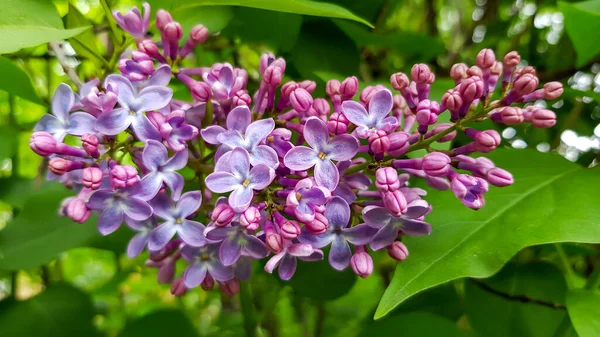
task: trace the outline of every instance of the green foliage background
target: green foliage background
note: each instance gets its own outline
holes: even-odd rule
[[[286,79],[310,79],[318,82],[317,94],[322,96],[327,79],[357,75],[362,87],[377,83],[387,84],[390,73],[409,70],[415,62],[431,63],[437,77],[431,96],[438,98],[453,85],[447,73],[454,62],[473,63],[480,48],[494,48],[499,58],[512,49],[519,51],[525,64],[535,65],[541,81],[559,80],[566,86],[562,99],[549,103],[558,116],[558,126],[545,131],[522,126],[508,128],[483,122],[479,127],[501,131],[504,145],[490,157],[515,175],[515,186],[490,191],[485,208],[477,212],[465,208],[449,193],[432,191],[426,199],[435,206],[428,218],[434,229],[430,237],[409,239],[410,258],[399,265],[383,253],[374,254],[376,269],[370,279],[358,279],[349,271],[337,273],[324,263],[300,264],[296,277],[286,283],[264,272],[257,261],[251,283],[258,336],[600,336],[599,252],[600,234],[600,171],[595,167],[600,159],[600,1],[566,2],[547,0],[491,0],[463,1],[433,0],[151,0],[154,14],[158,8],[168,9],[187,32],[195,23],[203,23],[214,36],[195,50],[195,60],[188,62],[201,66],[226,61],[248,69],[251,89],[257,87],[259,56],[267,50],[287,59]],[[126,227],[109,237],[97,235],[94,217],[81,226],[57,215],[57,206],[70,192],[57,184],[44,181],[45,162],[27,148],[33,125],[47,110],[53,91],[62,81],[72,84],[48,43],[58,40],[69,64],[84,79],[97,77],[114,64],[111,30],[114,21],[106,16],[104,6],[123,11],[141,3],[131,0],[0,0],[0,243],[0,336],[237,336],[245,334],[239,298],[195,289],[180,299],[170,295],[168,285],[156,284],[156,270],[144,267],[144,257],[130,260],[123,255],[130,233]],[[175,86],[176,98],[190,99],[187,88]],[[468,142],[459,137],[456,146]]]

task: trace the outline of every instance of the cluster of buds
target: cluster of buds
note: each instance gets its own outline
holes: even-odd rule
[[[429,235],[433,227],[424,220],[433,207],[425,200],[426,191],[408,182],[420,178],[436,190],[450,190],[467,208],[483,208],[489,185],[501,187],[514,183],[511,174],[484,157],[470,158],[471,153],[488,153],[500,146],[501,138],[495,130],[477,130],[470,125],[486,119],[510,125],[529,121],[534,127],[550,127],[556,122],[553,112],[524,104],[536,100],[557,98],[563,90],[559,82],[546,83],[541,90],[533,68],[516,69],[520,59],[514,51],[498,62],[490,49],[479,52],[476,66],[454,65],[450,74],[457,84],[438,102],[430,98],[430,88],[436,77],[426,64],[416,64],[409,74],[394,73],[390,80],[396,94],[381,85],[367,87],[360,92],[357,77],[328,81],[325,98],[312,97],[317,85],[312,81],[282,83],[287,62],[268,53],[261,56],[259,89],[252,96],[246,89],[248,73],[225,62],[206,67],[190,68],[174,67],[209,36],[203,25],[194,27],[187,42],[180,49],[181,27],[166,11],[159,10],[155,22],[161,34],[162,48],[146,36],[150,7],[145,3],[144,19],[136,8],[127,14],[114,13],[120,26],[135,37],[138,48],[119,61],[119,73],[86,83],[76,95],[66,83],[59,86],[52,101],[52,113],[41,117],[29,144],[38,155],[49,157],[48,179],[57,180],[77,193],[64,201],[59,212],[83,224],[94,213],[99,215],[97,229],[106,236],[125,224],[134,234],[126,250],[131,258],[148,250],[148,266],[158,268],[158,282],[172,284],[172,293],[178,296],[199,285],[207,291],[216,285],[227,295],[239,291],[239,282],[250,279],[254,259],[268,259],[263,269],[288,281],[295,273],[298,259],[309,262],[324,259],[323,248],[328,247],[328,262],[336,271],[350,268],[361,278],[373,273],[373,252],[385,249],[390,257],[401,262],[410,255],[402,237]],[[194,102],[177,101],[168,85],[174,78],[189,87]],[[473,142],[445,151],[435,151],[430,144],[451,141],[461,131]],[[175,273],[175,263],[183,258],[189,264],[182,276]],[[79,137],[80,147],[63,143],[67,135]],[[501,76],[501,99],[490,101]],[[437,123],[440,115],[448,111],[452,123]],[[178,171],[186,167],[196,172],[188,180]],[[407,156],[420,148],[429,152],[422,157]]]

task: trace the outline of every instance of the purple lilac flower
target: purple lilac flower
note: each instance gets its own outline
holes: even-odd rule
[[[377,92],[371,99],[368,105],[369,112],[358,102],[349,100],[342,103],[342,112],[350,122],[358,126],[355,133],[361,138],[367,138],[378,130],[382,130],[389,133],[395,130],[398,126],[398,121],[395,117],[389,116],[393,106],[393,98],[392,94],[389,90],[385,89]]]
[[[113,16],[118,25],[124,30],[133,36],[136,40],[140,40],[144,38],[149,25],[150,13],[150,5],[144,1],[143,5],[144,11],[143,17],[139,10],[135,7],[128,12],[124,15],[118,11],[113,11]]]
[[[415,200],[408,204],[406,213],[399,216],[395,216],[389,213],[387,209],[383,207],[373,206],[368,206],[363,209],[363,218],[366,224],[372,227],[379,229],[370,243],[370,247],[374,250],[378,250],[392,244],[397,237],[400,231],[405,234],[411,236],[421,236],[431,234],[431,225],[418,219],[429,213],[431,209],[428,203],[423,200]]]
[[[250,169],[250,157],[244,148],[235,148],[231,153],[228,163],[230,169],[226,171],[216,171],[207,176],[206,180],[206,184],[209,189],[216,193],[222,193],[231,192],[229,199],[229,204],[235,211],[240,212],[244,211],[250,204],[252,200],[254,190],[261,190],[267,187],[274,179],[274,172],[271,168],[264,164],[259,164]]]
[[[269,273],[273,273],[275,268],[279,267],[279,275],[282,280],[289,280],[295,273],[297,266],[297,258],[298,258],[304,261],[315,261],[322,260],[324,255],[321,249],[315,249],[311,244],[294,243],[289,240],[283,239],[283,246],[281,252],[271,257],[265,265],[264,270]]]
[[[206,242],[204,235],[205,226],[198,222],[188,219],[197,211],[201,204],[202,198],[200,191],[191,191],[183,194],[177,202],[173,202],[166,194],[160,194],[150,202],[156,216],[165,220],[159,226],[152,230],[148,239],[148,248],[152,251],[158,251],[165,247],[176,233],[187,245],[198,247],[203,246]]]
[[[318,185],[326,188],[331,191],[335,190],[340,179],[338,169],[331,160],[342,161],[351,159],[358,152],[359,142],[355,137],[346,134],[336,135],[330,141],[327,125],[317,117],[310,117],[307,121],[304,127],[304,136],[307,142],[312,148],[304,146],[298,146],[290,150],[284,158],[284,164],[289,168],[296,171],[304,171],[314,166],[314,176]]]
[[[331,244],[331,249],[329,255],[329,262],[332,267],[337,270],[344,270],[350,263],[352,253],[348,243],[355,245],[364,245],[370,242],[377,229],[367,225],[363,224],[348,228],[350,217],[350,208],[346,201],[339,197],[333,197],[331,201],[327,204],[324,214],[329,223],[327,230],[324,234],[317,235],[313,235],[305,231],[298,238],[301,243],[309,244],[316,248],[321,248],[327,245]]]
[[[216,99],[227,99],[231,98],[240,90],[245,86],[244,76],[240,76],[239,72],[234,71],[233,67],[228,63],[224,63],[218,71],[217,76],[212,72],[207,72],[203,74],[204,81],[209,84]]]
[[[133,258],[139,255],[144,249],[147,244],[150,235],[156,224],[156,218],[151,217],[142,221],[138,221],[126,220],[126,225],[137,232],[130,240],[128,244],[126,252],[128,257]]]
[[[114,74],[108,76],[105,82],[105,86],[114,85],[118,90],[117,95],[118,101],[121,107],[109,112],[105,112],[100,115],[96,123],[97,130],[106,135],[116,135],[122,132],[130,126],[131,126],[138,139],[145,142],[150,139],[161,140],[160,134],[156,128],[144,114],[144,112],[160,109],[166,106],[172,98],[172,89],[161,86],[148,86],[144,88],[138,93],[129,80],[123,76]]]
[[[167,150],[163,144],[155,140],[148,140],[142,154],[143,165],[149,172],[142,178],[141,183],[140,197],[148,200],[156,196],[164,184],[170,188],[173,199],[177,200],[183,191],[184,180],[183,176],[176,171],[186,166],[188,159],[188,151],[177,152],[173,157],[169,158]]]
[[[101,234],[106,235],[112,233],[118,229],[124,220],[141,221],[148,219],[152,215],[153,211],[152,207],[137,194],[139,183],[129,188],[120,190],[104,189],[100,189],[94,192],[90,197],[87,203],[88,207],[93,210],[102,211],[98,224],[98,229]]]
[[[371,179],[363,173],[357,173],[346,175],[344,173],[350,166],[352,162],[349,160],[337,162],[337,166],[339,173],[341,177],[341,181],[333,192],[332,195],[338,196],[343,198],[348,204],[352,204],[357,199],[356,194],[352,189],[363,190],[368,190],[372,183]]]
[[[186,141],[196,138],[199,130],[195,127],[185,123],[185,119],[182,113],[181,115],[172,115],[167,118],[166,122],[161,125],[159,130],[161,135],[166,141],[169,147],[176,152],[187,150]]]
[[[290,192],[287,197],[287,206],[292,207],[298,220],[305,222],[310,222],[314,220],[316,210],[324,205],[331,196],[331,192],[325,188],[315,185],[312,178],[305,178],[297,183],[293,191]]]
[[[255,259],[260,259],[266,257],[268,254],[268,250],[266,246],[261,240],[247,232],[245,228],[238,223],[233,223],[232,226],[216,228],[207,231],[206,238],[209,240],[217,242],[221,242],[219,253],[220,258],[223,264],[227,266],[232,265],[237,262],[242,254],[249,256]]]
[[[34,127],[34,131],[44,131],[50,133],[58,141],[62,141],[67,134],[81,136],[87,133],[91,134],[96,133],[94,127],[97,119],[92,115],[85,112],[78,112],[70,113],[75,103],[75,96],[70,86],[63,83],[59,85],[53,97],[51,106],[52,110],[52,114],[45,114]]]
[[[226,121],[226,129],[219,125],[211,125],[200,131],[201,136],[208,144],[219,145],[222,143],[217,139],[219,135],[227,132],[236,130],[243,135],[252,121],[252,117],[251,112],[247,106],[237,106],[228,113]]]
[[[211,277],[219,281],[224,282],[233,278],[234,274],[234,269],[230,266],[224,266],[221,262],[218,256],[218,252],[220,244],[208,244],[202,247],[184,246],[181,250],[183,258],[190,263],[184,273],[183,278],[184,283],[187,288],[193,288],[201,284],[207,277]]]

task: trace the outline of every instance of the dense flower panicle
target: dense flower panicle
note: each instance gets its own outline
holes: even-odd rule
[[[507,125],[526,123],[538,128],[550,128],[557,122],[555,113],[532,102],[557,99],[564,91],[559,81],[540,84],[533,67],[518,68],[521,58],[515,51],[500,59],[488,48],[477,54],[476,65],[454,64],[449,74],[456,86],[448,89],[439,102],[430,97],[431,84],[436,80],[432,70],[425,63],[412,66],[409,75],[399,72],[389,77],[394,93],[382,85],[370,86],[360,91],[358,77],[327,81],[326,97],[315,97],[315,81],[283,82],[286,66],[285,60],[267,52],[260,57],[258,90],[254,93],[247,92],[248,72],[225,62],[197,68],[181,68],[178,63],[209,37],[206,27],[197,24],[183,43],[183,27],[166,11],[158,10],[155,21],[162,41],[158,44],[145,34],[149,28],[150,5],[144,4],[143,16],[139,9],[113,14],[119,26],[136,39],[137,48],[124,55],[118,62],[119,73],[85,83],[76,94],[67,84],[61,84],[53,95],[51,112],[40,119],[30,140],[30,147],[37,155],[48,157],[49,175],[78,193],[63,201],[59,212],[82,224],[94,213],[99,214],[98,229],[104,236],[114,232],[125,222],[133,237],[125,249],[131,258],[148,250],[148,266],[157,268],[158,282],[171,284],[171,292],[179,297],[195,286],[211,290],[217,282],[220,290],[228,295],[239,291],[239,282],[250,279],[253,259],[269,258],[263,269],[288,281],[294,274],[299,260],[308,262],[325,259],[336,270],[351,268],[358,277],[368,277],[373,271],[372,251],[386,250],[391,258],[401,262],[410,256],[402,237],[429,235],[433,227],[424,220],[433,207],[426,200],[426,191],[413,185],[420,178],[431,188],[452,193],[466,206],[475,210],[485,206],[485,194],[491,186],[502,187],[513,184],[513,176],[483,156],[467,156],[491,152],[502,145],[498,131],[475,129],[469,124],[487,119]],[[177,80],[189,88],[194,102],[174,100],[170,81]],[[448,150],[435,150],[435,143],[451,142],[461,132],[471,141]],[[181,276],[176,274],[175,263],[183,258],[189,264]],[[501,80],[501,98],[491,102],[492,94]],[[66,137],[79,138],[81,146],[66,145]],[[414,155],[423,148],[428,154]]]

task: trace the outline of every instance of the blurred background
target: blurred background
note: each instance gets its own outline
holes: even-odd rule
[[[151,0],[153,15],[159,7],[170,10],[175,20],[181,22],[186,33],[195,23],[203,23],[214,36],[198,48],[189,63],[207,67],[216,62],[228,62],[246,69],[251,80],[248,88],[257,88],[259,56],[267,50],[287,59],[286,80],[310,79],[318,82],[316,96],[323,96],[327,79],[357,75],[362,87],[378,83],[387,85],[390,74],[398,71],[409,72],[413,63],[428,63],[437,76],[431,95],[437,99],[454,84],[447,74],[455,62],[474,63],[476,54],[483,48],[494,48],[499,59],[512,50],[519,51],[523,65],[534,64],[541,82],[556,80],[565,84],[565,94],[549,108],[557,112],[558,125],[551,129],[517,128],[481,123],[481,128],[499,128],[506,146],[556,152],[581,166],[595,165],[600,157],[600,1],[575,2],[504,0],[453,1],[441,0],[326,0],[347,9],[375,27],[351,21],[233,6],[200,6],[191,1]],[[180,299],[171,295],[168,286],[156,282],[156,269],[144,267],[145,256],[130,260],[123,254],[131,234],[126,227],[109,237],[100,237],[92,221],[80,226],[56,215],[60,200],[70,194],[60,185],[45,182],[43,160],[29,149],[28,141],[34,125],[47,110],[52,94],[60,82],[70,82],[53,51],[45,45],[0,56],[0,193],[0,336],[32,335],[53,336],[240,336],[244,331],[238,298],[195,289]],[[349,271],[337,273],[323,263],[301,265],[293,280],[286,283],[264,272],[258,264],[251,281],[259,323],[265,336],[499,336],[492,325],[473,323],[479,312],[464,298],[464,280],[430,289],[403,303],[389,316],[374,323],[372,316],[397,264],[384,253],[374,255],[377,269],[369,279],[358,279]],[[53,0],[66,28],[94,25],[91,30],[61,43],[60,48],[83,80],[99,76],[97,68],[104,66],[95,55],[107,55],[108,22],[100,0]],[[481,300],[498,310],[487,314],[511,313],[504,324],[514,324],[514,336],[549,336],[547,323],[559,320],[565,314],[550,307],[527,304],[502,297],[502,286],[479,287]],[[552,301],[552,294],[565,287],[564,282],[546,282],[539,289],[531,276],[521,279],[517,286]],[[566,250],[577,254],[581,268],[587,268],[586,260],[599,255],[595,247],[588,245],[565,245]],[[557,256],[541,259],[528,259],[527,269],[547,276],[557,272],[548,261]],[[122,12],[142,3],[134,0],[111,0],[107,5]],[[496,277],[514,279],[521,264],[509,264]],[[514,260],[542,254],[548,248],[543,246],[523,250]],[[176,98],[192,100],[186,87],[175,87]],[[457,145],[469,140],[457,138]]]

